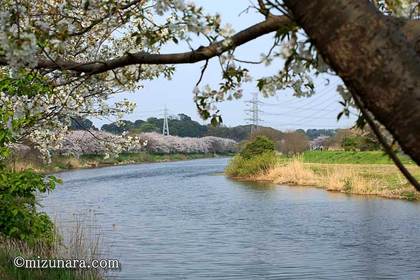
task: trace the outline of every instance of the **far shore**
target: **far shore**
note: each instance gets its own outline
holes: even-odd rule
[[[308,154],[290,158],[280,157],[276,163],[263,170],[254,174],[247,174],[239,176],[232,175],[234,171],[232,166],[228,167],[226,174],[233,179],[241,181],[272,183],[282,185],[315,187],[324,189],[328,191],[335,191],[349,194],[366,195],[374,195],[392,199],[402,199],[414,201],[420,201],[420,193],[415,190],[413,186],[408,183],[396,166],[382,159],[381,152],[355,152],[349,156],[344,152],[327,152],[308,152]],[[405,164],[409,171],[418,179],[420,179],[420,167],[406,159]],[[331,159],[338,155],[342,156],[342,160],[338,162]],[[361,156],[355,164],[354,159],[353,155]],[[362,160],[368,158],[370,156],[369,160]]]
[[[37,172],[46,174],[51,173],[63,172],[71,170],[101,168],[113,166],[119,166],[136,164],[151,163],[168,162],[190,160],[211,158],[220,157],[229,157],[233,155],[229,154],[216,154],[212,153],[202,154],[182,154],[178,153],[174,154],[154,154],[146,152],[141,152],[139,153],[123,153],[115,157],[105,158],[104,155],[82,155],[78,157],[61,155],[53,157],[51,163],[48,164],[38,160],[27,160],[11,161],[9,164],[13,169],[18,170],[31,169]]]

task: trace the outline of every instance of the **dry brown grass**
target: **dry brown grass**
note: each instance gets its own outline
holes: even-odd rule
[[[327,168],[325,176],[319,176],[322,184],[329,190],[335,191],[348,192],[353,191],[351,192],[362,194],[369,194],[374,192],[380,182],[377,178],[367,179],[363,177],[360,173],[360,171],[353,167],[342,167],[332,166],[331,168]]]
[[[12,166],[12,169],[18,172],[23,171],[28,169],[32,169],[33,170],[37,168],[33,165],[34,164],[23,162],[24,161],[20,161],[18,162],[14,162]]]
[[[269,181],[280,184],[289,184],[296,185],[311,186],[316,185],[317,181],[317,177],[315,173],[310,169],[306,168],[300,158],[295,158],[287,163],[280,163],[266,172],[262,174],[257,175],[256,178],[258,180],[264,180]]]
[[[253,181],[268,181],[278,184],[282,184],[319,187],[331,191],[335,191],[354,194],[369,195],[377,195],[389,198],[396,198],[412,200],[420,200],[420,194],[408,183],[395,166],[384,164],[326,164],[304,163],[302,158],[297,157],[279,164],[265,172],[248,178]],[[410,171],[420,179],[420,168],[416,166],[409,166]]]
[[[67,159],[65,163],[68,167],[70,169],[78,169],[82,167],[82,164],[80,160],[76,158],[71,158]]]
[[[30,169],[36,172],[43,173],[60,171],[61,170],[78,169],[92,167],[97,167],[99,163],[95,162],[84,162],[78,158],[72,157],[58,157],[53,159],[52,164],[48,164],[42,161],[38,162],[31,160],[19,159],[15,159],[8,164],[11,169],[17,171],[22,171]]]

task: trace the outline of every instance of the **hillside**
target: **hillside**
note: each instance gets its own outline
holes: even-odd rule
[[[183,137],[198,137],[213,136],[231,139],[239,142],[250,138],[251,130],[251,125],[241,125],[233,127],[229,127],[222,125],[215,127],[208,125],[203,125],[196,121],[192,120],[190,116],[183,114],[178,114],[177,116],[173,116],[168,119],[169,126],[171,135]],[[145,120],[138,120],[134,121],[124,120],[103,125],[100,130],[119,135],[125,132],[137,134],[139,133],[154,132],[160,133],[162,131],[163,123],[163,118],[152,117]],[[296,131],[301,132],[307,136],[310,141],[322,135],[331,136],[335,135],[337,130],[335,129],[312,129],[304,130],[300,129]],[[258,131],[263,131],[263,133],[269,135],[274,139],[281,139],[283,134],[282,131],[269,127],[260,126]],[[80,129],[78,125],[76,129]]]

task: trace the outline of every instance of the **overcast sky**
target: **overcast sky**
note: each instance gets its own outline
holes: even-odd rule
[[[275,97],[265,98],[260,95],[261,109],[260,117],[262,120],[261,125],[268,126],[282,130],[317,128],[348,128],[354,123],[355,117],[348,118],[344,117],[338,122],[336,117],[343,107],[337,102],[341,100],[336,91],[336,86],[341,83],[341,79],[334,77],[329,77],[329,83],[324,79],[317,79],[316,84],[316,94],[310,98],[301,98],[293,97],[290,91],[280,91]],[[167,107],[171,115],[183,113],[202,123],[208,123],[201,120],[194,104],[192,91],[197,80],[198,80],[203,62],[192,65],[179,65],[172,80],[159,79],[144,83],[144,88],[137,92],[118,95],[117,99],[129,98],[137,103],[137,108],[134,113],[126,116],[128,120],[146,119],[152,116],[162,116],[164,107]],[[221,14],[224,23],[230,22],[237,32],[262,20],[262,16],[253,11],[246,14],[239,15],[250,3],[246,0],[229,1],[225,0],[196,0],[195,2],[202,5],[208,12]],[[225,125],[234,126],[249,123],[246,109],[250,107],[245,101],[250,100],[253,92],[258,92],[255,81],[243,85],[244,96],[241,100],[228,101],[218,104]],[[273,41],[273,34],[269,34],[238,48],[236,52],[238,58],[249,60],[259,60],[261,52],[267,52]],[[217,88],[221,75],[220,67],[214,58],[209,64],[201,85],[209,84]],[[266,76],[274,73],[284,66],[278,58],[269,68],[263,65],[244,65],[250,70],[250,74],[254,77]],[[185,45],[180,44],[166,47],[163,52],[172,52],[189,51]],[[112,119],[94,120],[95,125],[99,127],[105,123],[110,123]],[[194,47],[200,47],[198,41]]]

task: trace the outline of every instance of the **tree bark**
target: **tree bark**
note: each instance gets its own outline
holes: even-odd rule
[[[404,23],[404,24],[401,29],[401,30],[409,41],[412,44],[416,51],[418,56],[420,56],[420,20],[409,20]]]
[[[324,59],[342,79],[353,95],[358,96],[362,101],[365,107],[391,132],[402,148],[420,166],[420,55],[418,55],[418,35],[414,31],[419,28],[415,24],[382,15],[368,0],[284,0],[285,4],[293,13],[294,18],[309,36]]]

